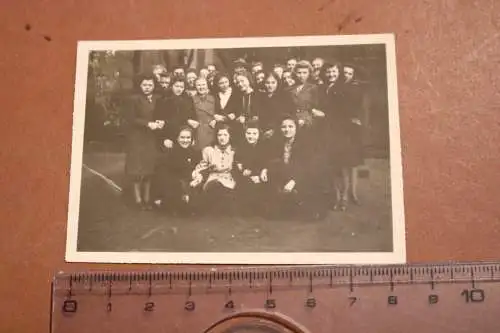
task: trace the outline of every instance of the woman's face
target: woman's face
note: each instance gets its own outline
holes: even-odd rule
[[[310,73],[309,69],[305,68],[300,68],[296,70],[296,75],[300,83],[305,83],[309,77]]]
[[[209,70],[205,68],[204,68],[200,70],[200,77],[207,78],[209,73]]]
[[[261,72],[257,74],[255,78],[257,84],[261,84],[264,80],[265,76],[265,73]]]
[[[197,91],[199,95],[206,95],[208,92],[208,85],[206,80],[204,79],[200,80],[197,80],[195,84],[196,88]]]
[[[245,92],[246,91],[249,89],[249,85],[250,85],[248,80],[247,77],[240,75],[236,77],[237,85],[241,91]]]
[[[220,146],[225,146],[229,144],[230,136],[230,135],[227,129],[220,129],[217,133],[217,141]]]
[[[180,147],[184,148],[188,148],[192,143],[192,137],[191,132],[187,130],[184,130],[180,132],[178,137],[177,140]]]
[[[222,77],[218,82],[218,86],[220,90],[220,91],[225,92],[229,89],[230,85],[229,83],[229,79],[226,77]]]
[[[256,144],[259,138],[259,130],[256,128],[247,128],[245,132],[245,137],[247,141],[250,144]]]
[[[288,86],[293,86],[295,84],[295,80],[293,79],[292,74],[291,72],[284,72],[283,75],[284,80]]]
[[[345,67],[344,69],[344,73],[345,81],[348,82],[352,81],[354,76],[354,69],[349,67]]]
[[[283,75],[283,71],[284,71],[282,67],[275,67],[273,71],[274,71],[274,74],[275,72],[278,76],[279,77],[281,78]]]
[[[152,80],[143,80],[140,85],[140,88],[142,92],[146,95],[150,95],[153,93],[154,87],[154,81]]]
[[[171,80],[171,78],[167,76],[163,76],[161,77],[160,78],[159,83],[162,89],[167,90],[169,88]]]
[[[185,87],[184,88],[184,83],[180,81],[178,81],[173,84],[172,89],[173,94],[177,96],[181,95],[184,91]]]
[[[281,130],[284,137],[288,139],[294,138],[296,134],[296,126],[295,122],[290,119],[287,119],[283,121],[281,125]]]
[[[326,77],[328,82],[332,83],[336,82],[339,77],[339,68],[336,66],[332,67],[330,67],[326,69],[325,73],[325,77]]]
[[[196,73],[190,72],[186,75],[186,79],[187,83],[190,87],[194,87],[194,83],[197,78],[197,77]]]
[[[268,93],[272,93],[276,91],[278,86],[278,82],[276,80],[273,76],[269,76],[265,81],[265,88]]]

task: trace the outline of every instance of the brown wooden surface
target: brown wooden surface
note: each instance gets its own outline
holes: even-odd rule
[[[496,0],[441,0],[425,1],[403,0],[370,1],[366,0],[250,1],[229,0],[219,1],[154,1],[61,1],[3,0],[0,12],[1,53],[0,58],[2,118],[0,124],[2,143],[0,185],[1,190],[0,291],[0,332],[42,332],[48,330],[50,283],[53,272],[109,267],[64,263],[76,46],[76,40],[91,40],[334,34],[377,33],[397,33],[397,56],[408,239],[408,258],[410,262],[496,259],[500,252],[500,178],[500,75],[500,2]],[[117,269],[142,269],[148,266],[121,267]]]

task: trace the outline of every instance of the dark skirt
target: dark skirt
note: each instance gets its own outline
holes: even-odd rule
[[[158,155],[158,151],[157,140],[153,133],[145,130],[137,130],[130,133],[128,137],[126,158],[125,165],[125,171],[128,176],[133,177],[137,177],[152,176],[155,171]]]

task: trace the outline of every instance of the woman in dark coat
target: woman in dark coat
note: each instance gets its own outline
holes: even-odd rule
[[[178,136],[180,127],[188,126],[194,129],[198,127],[199,123],[195,120],[196,116],[192,98],[185,94],[185,80],[179,77],[174,77],[170,95],[162,98],[157,101],[154,113],[154,119],[164,124],[163,128],[157,131],[158,143],[159,149],[161,153],[160,155],[155,174],[155,180],[153,184],[153,190],[155,199],[155,203],[159,204],[164,201],[165,188],[163,187],[165,175],[168,172],[167,165],[170,159],[168,150],[172,148]]]
[[[344,84],[345,90],[346,100],[345,104],[348,109],[351,116],[350,131],[350,144],[352,156],[351,162],[350,181],[350,197],[355,204],[360,204],[357,192],[358,166],[364,164],[363,133],[364,125],[362,121],[363,117],[364,97],[362,85],[356,80],[356,72],[353,65],[343,65],[343,72],[345,80]]]
[[[319,109],[319,91],[318,86],[310,82],[312,71],[312,65],[307,61],[300,61],[295,67],[295,74],[297,81],[296,85],[292,88],[288,90],[296,109],[299,125],[308,128],[312,126],[315,118],[324,117],[324,113]]]
[[[323,187],[324,181],[322,177],[326,164],[324,160],[324,155],[316,154],[316,150],[309,144],[309,140],[305,140],[303,131],[299,130],[297,117],[291,116],[285,116],[280,123],[280,135],[273,137],[273,143],[269,149],[268,172],[263,173],[262,177],[264,181],[269,181],[273,198],[272,204],[273,217],[304,217],[308,219],[323,219],[326,215],[326,205]],[[318,139],[317,145],[321,144]]]
[[[155,107],[159,97],[153,94],[155,82],[154,76],[140,76],[139,83],[140,93],[133,95],[128,101],[124,116],[127,124],[127,150],[125,168],[125,172],[131,179],[133,184],[135,204],[143,209],[148,210],[152,209],[151,200],[151,178],[154,173],[156,165],[158,149],[156,132],[163,128],[164,123],[160,121],[155,121],[154,116]]]
[[[236,77],[236,84],[239,90],[238,107],[238,111],[237,115],[236,122],[232,128],[234,133],[233,140],[234,144],[237,146],[244,141],[244,133],[245,123],[251,121],[258,121],[258,116],[255,104],[256,91],[253,89],[251,79],[249,76],[242,74],[238,74]]]
[[[279,123],[283,116],[295,113],[295,107],[289,95],[280,88],[280,80],[277,74],[273,72],[266,74],[264,81],[265,92],[257,93],[255,100],[255,106],[259,121],[260,128],[263,133],[264,139],[268,139],[272,137],[277,130],[279,130],[280,125]]]
[[[343,211],[347,209],[349,188],[349,177],[350,169],[356,164],[355,160],[356,158],[351,139],[351,132],[353,117],[352,110],[349,106],[349,96],[341,78],[342,68],[339,63],[331,63],[323,65],[325,83],[322,87],[321,107],[325,114],[325,120],[322,125],[323,142],[326,142],[329,149],[327,153],[330,157],[329,161],[331,172],[329,176],[334,187],[335,191],[335,200],[334,209],[339,209]]]
[[[194,136],[193,129],[189,126],[182,126],[178,132],[175,144],[168,152],[168,158],[165,164],[165,172],[162,177],[163,199],[163,207],[172,212],[182,214],[193,213],[193,189],[191,186],[192,176],[192,172],[201,159],[201,154],[194,149],[193,142]]]
[[[236,118],[240,111],[239,101],[241,98],[238,91],[235,90],[231,85],[230,76],[226,74],[218,74],[214,79],[214,87],[215,93],[214,95],[216,103],[215,104],[215,112],[218,117],[222,117],[221,120],[233,127],[236,121]]]
[[[266,172],[267,153],[265,143],[262,142],[259,125],[257,122],[248,122],[245,126],[245,140],[238,148],[235,152],[234,161],[236,168],[236,179],[239,208],[240,213],[246,215],[263,213],[263,204],[267,201],[265,197],[267,188],[266,184],[268,183],[261,178]]]
[[[156,120],[163,121],[165,124],[162,130],[159,132],[162,140],[161,144],[170,149],[173,145],[173,143],[177,138],[178,132],[180,128],[187,125],[193,128],[197,128],[199,124],[196,120],[196,116],[193,99],[185,94],[185,83],[184,79],[178,77],[173,79],[170,96],[159,99],[156,105],[154,116]]]

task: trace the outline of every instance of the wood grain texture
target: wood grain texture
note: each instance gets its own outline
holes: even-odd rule
[[[97,1],[3,0],[0,15],[0,37],[3,43],[0,58],[0,99],[2,103],[0,130],[2,140],[0,185],[1,197],[0,332],[39,332],[47,329],[49,317],[49,282],[54,272],[112,267],[64,263],[64,256],[69,177],[76,47],[77,40],[147,39],[168,38],[349,34],[368,33],[396,33],[398,76],[409,262],[496,259],[500,250],[500,172],[500,75],[500,2],[496,0],[446,0],[424,1],[402,0],[372,1],[353,0],[263,1],[216,0],[152,1]],[[119,270],[145,269],[149,266],[113,266]]]

